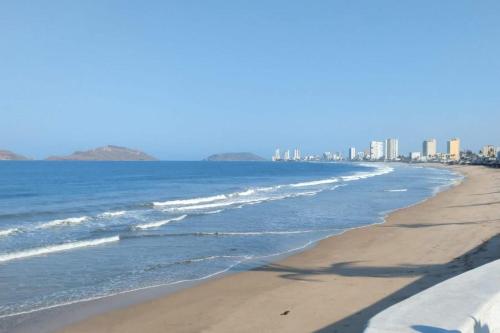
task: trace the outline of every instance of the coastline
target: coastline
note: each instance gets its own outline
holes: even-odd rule
[[[341,261],[348,258],[363,259],[361,249],[368,250],[374,243],[372,232],[379,234],[381,230],[425,231],[425,226],[399,227],[391,226],[412,211],[435,201],[443,201],[442,197],[456,197],[455,192],[464,192],[462,187],[471,187],[470,177],[466,177],[460,185],[449,188],[421,202],[390,212],[386,217],[385,222],[348,230],[315,243],[314,247],[304,246],[306,250],[246,272],[224,274],[207,280],[189,283],[175,290],[158,287],[149,289],[140,296],[130,292],[124,297],[113,296],[116,309],[109,311],[99,302],[91,301],[83,307],[82,318],[91,317],[74,324],[69,321],[63,325],[70,324],[61,331],[67,332],[104,331],[108,332],[163,331],[167,330],[184,332],[201,331],[233,331],[235,326],[240,331],[319,331],[323,328],[331,332],[340,327],[342,332],[360,332],[362,327],[352,323],[367,321],[371,312],[363,309],[362,300],[367,303],[376,299],[375,295],[348,297],[350,289],[372,286],[380,298],[382,292],[373,280],[383,279],[385,269],[376,274],[360,275],[344,272],[349,270],[371,271],[371,264],[366,267],[355,260]],[[472,188],[485,187],[477,182],[488,169],[477,167],[453,167],[454,171],[458,171],[467,176],[472,176]],[[399,285],[416,280],[419,274],[386,278],[391,282],[382,289],[388,293]],[[432,282],[420,283],[429,286],[442,280],[435,278]],[[347,319],[355,313],[359,313],[354,318]],[[433,227],[445,227],[434,223]],[[498,187],[498,176],[494,185]],[[289,310],[287,315],[279,316]],[[347,249],[348,255],[342,255]],[[59,329],[60,324],[52,328]],[[360,246],[352,245],[361,242]]]

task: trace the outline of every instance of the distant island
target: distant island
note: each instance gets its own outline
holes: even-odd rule
[[[265,159],[259,156],[252,153],[246,152],[239,152],[237,153],[225,153],[215,154],[208,157],[204,160],[211,161],[265,161]]]
[[[26,157],[7,150],[0,150],[0,160],[28,160],[30,159]]]
[[[46,159],[49,160],[56,160],[63,161],[61,160],[82,161],[154,161],[158,159],[149,155],[141,151],[118,146],[108,145],[107,146],[101,147],[86,151],[77,151],[70,155],[66,156],[51,156]]]

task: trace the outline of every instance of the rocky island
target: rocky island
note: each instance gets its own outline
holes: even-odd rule
[[[123,147],[111,145],[106,146],[97,148],[91,150],[83,151],[77,151],[70,155],[66,156],[51,156],[46,159],[48,160],[89,161],[154,161],[158,159],[149,155],[141,151]]]
[[[22,155],[17,154],[11,151],[5,150],[0,150],[0,160],[29,160],[28,158]]]
[[[265,161],[265,159],[259,156],[252,153],[246,152],[239,152],[237,153],[225,153],[215,154],[208,157],[204,160],[211,161]]]

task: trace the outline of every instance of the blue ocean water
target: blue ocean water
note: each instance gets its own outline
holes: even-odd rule
[[[459,176],[443,169],[424,168],[398,164],[225,162],[0,162],[0,318],[8,318],[12,315],[85,299],[90,299],[151,286],[173,284],[188,280],[196,280],[230,270],[242,270],[305,247],[328,236],[340,233],[348,229],[380,222],[387,212],[419,202],[457,181]]]

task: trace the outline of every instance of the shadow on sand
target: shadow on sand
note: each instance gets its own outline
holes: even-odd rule
[[[500,258],[500,234],[499,234],[459,257],[445,264],[431,265],[409,265],[386,267],[361,266],[362,262],[344,262],[332,264],[331,266],[319,269],[302,269],[276,264],[272,264],[255,269],[259,271],[270,271],[280,273],[280,278],[304,281],[318,281],[315,276],[330,274],[343,276],[384,278],[422,276],[421,278],[360,311],[316,331],[320,333],[333,332],[345,333],[352,332],[359,333],[363,331],[370,318],[381,311],[413,295],[438,283],[469,270]],[[419,331],[422,332],[458,332],[434,328],[434,331]],[[480,333],[489,331],[476,331]],[[423,325],[418,327],[425,328]]]

